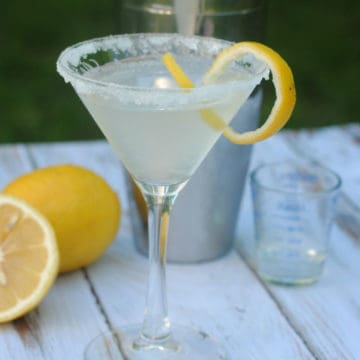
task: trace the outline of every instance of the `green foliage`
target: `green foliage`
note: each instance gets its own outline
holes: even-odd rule
[[[100,132],[92,121],[69,85],[64,83],[63,79],[56,73],[55,64],[59,53],[67,46],[90,37],[105,35],[113,32],[112,7],[112,0],[43,1],[37,0],[28,2],[16,0],[5,2],[2,6],[2,14],[0,20],[0,108],[1,121],[0,142],[38,141],[71,140],[100,137]]]
[[[288,124],[289,127],[311,127],[360,121],[359,101],[360,59],[360,49],[358,35],[358,29],[360,22],[360,2],[347,0],[341,2],[330,0],[325,3],[320,1],[295,1],[287,3],[277,0],[269,1],[267,35],[267,43],[282,54],[287,60],[293,69],[297,91],[297,104],[291,120]],[[265,104],[267,110],[273,98],[268,94],[272,91],[267,85],[266,89]]]
[[[102,137],[100,132],[69,85],[64,83],[61,77],[56,73],[55,64],[59,53],[67,46],[79,41],[116,32],[119,27],[115,20],[118,14],[120,0],[101,0],[25,1],[15,0],[2,2],[0,18],[0,111],[1,121],[0,142],[74,140]],[[360,116],[357,104],[360,73],[360,58],[359,41],[357,37],[359,23],[360,3],[348,0],[341,2],[330,0],[325,3],[310,1],[284,2],[277,0],[269,1],[266,43],[278,50],[289,62],[293,68],[297,86],[298,104],[292,120],[288,126],[295,127],[317,126],[354,121],[359,121]],[[265,110],[273,99],[266,90]]]

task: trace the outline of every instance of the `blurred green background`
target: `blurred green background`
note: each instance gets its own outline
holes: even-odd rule
[[[36,0],[29,2],[16,0],[3,2],[0,17],[0,111],[1,121],[0,142],[27,142],[88,139],[103,137],[69,85],[65,84],[55,70],[55,62],[60,52],[68,45],[90,38],[117,32],[116,17],[119,7],[117,0],[80,0],[44,1]],[[347,0],[341,2],[332,0],[326,2],[304,1],[286,2],[278,0],[270,0],[268,4],[266,34],[265,42],[283,55],[292,66],[296,81],[298,97],[297,107],[288,126],[293,128],[320,126],[360,121],[359,107],[360,53],[359,29],[360,21],[360,2]],[[270,89],[266,87],[266,103],[271,103]]]

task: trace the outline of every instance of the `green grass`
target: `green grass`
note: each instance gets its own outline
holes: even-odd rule
[[[297,105],[288,127],[312,127],[360,121],[359,100],[360,60],[360,50],[358,32],[360,21],[360,2],[346,0],[342,2],[330,0],[326,2],[314,1],[294,1],[286,5],[281,1],[269,1],[267,35],[267,43],[282,54],[287,59],[293,70],[297,89]]]
[[[67,140],[98,138],[102,136],[92,120],[69,85],[64,83],[55,70],[55,62],[61,50],[75,42],[116,32],[114,17],[117,10],[116,3],[111,0],[83,0],[43,1],[37,0],[29,2],[16,0],[4,2],[0,17],[0,109],[1,121],[0,142],[21,142]],[[306,1],[286,3],[279,0],[269,1],[266,43],[278,50],[288,61],[293,68],[297,86],[298,100],[297,106],[288,127],[310,127],[359,121],[358,101],[360,72],[360,50],[357,36],[360,19],[360,3],[348,0],[340,3],[330,0],[326,2],[326,7],[322,2]],[[267,85],[265,93],[265,110],[272,100],[271,89]]]
[[[65,84],[62,78],[56,73],[55,64],[60,51],[72,43],[92,37],[104,35],[114,32],[114,23],[112,19],[112,0],[82,0],[42,1],[38,0],[30,2],[17,1],[7,2],[2,5],[3,16],[0,22],[2,28],[0,40],[0,95],[2,123],[0,137],[0,142],[71,140],[100,137],[101,135],[95,124],[89,120],[89,116],[70,86]]]

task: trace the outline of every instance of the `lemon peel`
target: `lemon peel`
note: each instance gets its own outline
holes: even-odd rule
[[[176,81],[179,86],[179,87],[186,88],[194,88],[195,86],[183,70],[177,63],[171,53],[168,52],[163,55],[162,60],[164,64],[173,77]]]
[[[296,101],[296,93],[293,75],[291,69],[287,63],[277,52],[263,44],[256,42],[238,42],[222,50],[218,55],[206,73],[203,78],[203,83],[206,84],[214,83],[221,75],[225,71],[226,67],[234,61],[238,61],[247,54],[251,54],[258,60],[266,64],[272,74],[272,80],[275,90],[276,98],[272,108],[264,124],[255,130],[242,133],[238,133],[230,127],[211,109],[205,109],[200,111],[202,118],[211,126],[215,129],[222,131],[224,136],[233,143],[240,144],[250,144],[264,140],[273,135],[285,126],[293,111]],[[180,87],[186,84],[188,88],[192,82],[178,64],[174,65],[175,61],[169,52],[162,59],[165,65]]]
[[[194,88],[195,86],[194,84],[183,70],[177,63],[171,53],[168,52],[163,55],[162,60],[165,66],[177,83],[179,87],[184,88]],[[220,116],[215,113],[212,109],[202,109],[198,112],[200,112],[202,119],[212,128],[217,131],[223,131],[227,126],[227,125]]]

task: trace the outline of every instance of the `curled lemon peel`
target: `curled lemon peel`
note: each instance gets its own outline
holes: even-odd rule
[[[270,48],[258,42],[238,42],[222,50],[218,55],[215,60],[206,73],[203,78],[203,84],[213,83],[224,71],[229,64],[240,59],[246,54],[251,54],[258,60],[266,64],[272,74],[272,80],[275,90],[276,98],[269,115],[264,124],[255,130],[242,133],[238,133],[224,122],[219,115],[215,113],[212,109],[204,109],[199,111],[203,120],[216,130],[223,131],[223,135],[232,142],[238,144],[250,144],[267,139],[283,128],[289,119],[293,111],[296,101],[296,93],[293,75],[289,66],[285,60],[276,52]],[[166,53],[162,59],[168,70],[180,87],[192,88],[195,86],[178,64],[170,53]]]
[[[177,63],[171,53],[168,52],[163,55],[162,60],[165,66],[176,82],[180,88],[194,88],[195,86],[194,84],[183,70]],[[227,125],[220,116],[215,113],[212,109],[208,109],[206,108],[199,111],[203,120],[212,128],[217,131],[223,131],[226,129]]]
[[[177,63],[174,58],[170,52],[168,52],[163,55],[162,60],[167,69],[173,77],[177,83],[179,87],[184,88],[194,88],[195,86],[193,83],[182,69]]]

